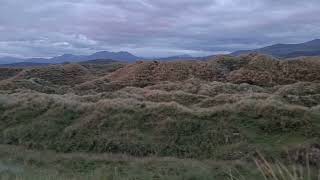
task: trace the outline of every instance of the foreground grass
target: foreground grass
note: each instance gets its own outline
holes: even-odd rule
[[[214,161],[206,160],[202,161],[191,159],[181,159],[166,157],[162,158],[156,157],[150,157],[138,158],[126,155],[98,154],[75,153],[69,154],[63,154],[50,151],[39,151],[27,150],[22,147],[0,145],[0,175],[1,179],[45,180],[50,179],[58,180],[73,179],[81,179],[121,180],[154,179],[167,180],[171,179],[182,180],[193,180],[226,179],[230,178],[230,172],[235,172],[240,173],[250,179],[262,178],[258,170],[252,171],[254,164],[235,161]],[[1,166],[6,168],[1,170]]]
[[[319,170],[311,164],[307,156],[305,164],[285,163],[278,160],[268,160],[260,154],[251,161],[222,161],[186,159],[150,157],[139,158],[125,155],[104,154],[71,153],[67,154],[61,153],[56,153],[52,151],[40,151],[28,150],[23,147],[0,145],[0,179],[25,180],[121,180],[181,180],[209,180],[213,179],[222,180],[292,180],[315,180],[320,178]]]

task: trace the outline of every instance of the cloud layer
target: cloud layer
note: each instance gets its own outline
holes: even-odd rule
[[[163,0],[49,0],[0,0],[0,56],[7,56],[48,57],[65,53],[86,54],[101,50],[108,50],[115,51],[126,50],[141,56],[161,56],[181,54],[205,55],[222,52],[253,48],[276,43],[292,43],[305,41],[320,37],[320,0],[301,0],[297,1],[289,0]]]

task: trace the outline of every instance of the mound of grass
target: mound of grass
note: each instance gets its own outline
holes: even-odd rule
[[[198,93],[203,95],[188,93],[181,91],[150,90],[149,88],[126,88],[112,92],[106,92],[94,95],[51,95],[34,92],[22,92],[1,95],[2,102],[1,129],[1,143],[27,146],[32,148],[43,149],[50,149],[62,152],[99,152],[122,153],[138,156],[170,156],[186,158],[211,158],[215,159],[224,158],[219,155],[222,150],[226,153],[237,154],[243,152],[241,156],[237,155],[233,157],[237,159],[249,157],[251,149],[269,146],[271,139],[276,136],[286,137],[294,133],[297,138],[307,139],[311,137],[316,138],[318,124],[317,117],[318,110],[297,104],[289,103],[270,89],[247,85],[240,86],[228,83],[217,83],[201,84]],[[236,144],[247,144],[248,148],[241,147]],[[278,149],[285,148],[285,144],[279,145]],[[252,93],[248,93],[248,89],[252,89]],[[237,148],[227,149],[232,146]],[[265,138],[265,141],[258,141]]]
[[[55,65],[46,67],[26,69],[21,72],[16,76],[13,78],[18,80],[25,79],[37,78],[59,85],[72,85],[82,83],[88,81],[93,76],[90,72],[89,70],[82,66],[77,64],[67,64],[63,65]]]
[[[0,68],[0,81],[3,80],[11,78],[18,74],[18,73],[22,71],[22,69],[16,68]]]
[[[289,84],[301,81],[306,82],[315,82],[319,81],[320,73],[319,75],[320,64],[318,61],[310,60],[285,60],[281,61],[267,56],[256,54],[251,54],[242,57],[222,56],[213,60],[198,62],[193,61],[179,62],[139,62],[135,64],[128,65],[108,75],[106,78],[112,81],[132,86],[139,86],[154,85],[164,81],[168,81],[175,82],[184,81],[191,78],[196,78],[205,81],[212,81],[229,82],[239,84],[244,83],[262,86],[271,86]]]

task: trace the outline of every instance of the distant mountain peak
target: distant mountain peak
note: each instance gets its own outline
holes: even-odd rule
[[[315,39],[313,40],[309,42],[320,42],[320,39]]]
[[[130,54],[132,54],[126,51],[118,51],[120,52],[116,52],[119,53]]]
[[[96,54],[107,53],[112,53],[108,51],[99,51],[92,54]]]
[[[291,58],[303,56],[320,56],[320,39],[314,39],[314,40],[298,44],[276,44],[257,49],[249,50],[245,50],[237,51],[230,54],[232,55],[238,55],[251,53],[253,52],[265,54],[280,58]]]
[[[320,44],[320,39],[314,39],[314,40],[306,42],[305,44]]]
[[[97,59],[109,59],[121,61],[125,61],[130,62],[135,61],[141,58],[134,55],[130,53],[125,51],[115,52],[104,51],[99,51],[87,57],[92,60]]]

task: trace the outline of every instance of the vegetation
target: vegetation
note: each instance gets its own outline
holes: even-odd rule
[[[286,171],[284,164],[289,162],[287,157],[293,158],[293,162],[306,169],[306,154],[310,154],[307,161],[313,171],[320,163],[320,84],[316,69],[318,61],[297,60],[293,62],[283,62],[258,55],[250,55],[242,58],[223,57],[209,62],[178,62],[173,63],[141,62],[121,68],[123,65],[79,65],[69,64],[58,67],[27,69],[8,79],[0,81],[0,145],[0,158],[7,167],[18,164],[19,169],[26,169],[21,172],[7,172],[4,176],[29,179],[42,179],[45,174],[52,174],[51,179],[171,179],[223,179],[244,177],[246,179],[263,179],[264,173],[259,173],[259,169],[270,171],[269,164],[266,169],[260,165],[269,162],[281,171]],[[269,159],[276,159],[280,162],[263,160],[255,152],[259,152]],[[251,75],[240,75],[249,70]],[[208,71],[197,70],[199,66]],[[256,158],[260,159],[256,160],[258,167],[253,163]],[[259,77],[260,73],[269,75]],[[309,68],[307,74],[304,68]]]

